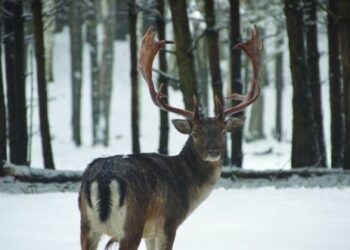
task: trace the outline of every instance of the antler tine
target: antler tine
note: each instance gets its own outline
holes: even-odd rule
[[[151,26],[147,31],[143,38],[141,48],[139,63],[139,69],[148,86],[151,97],[154,104],[158,107],[166,111],[172,112],[189,118],[193,118],[194,112],[186,110],[173,107],[168,104],[162,99],[166,97],[162,92],[164,86],[163,82],[161,85],[158,92],[156,90],[154,86],[152,75],[152,67],[154,59],[159,50],[166,44],[174,44],[174,42],[166,40],[156,41],[155,39],[156,33]]]
[[[255,25],[251,37],[248,41],[240,43],[234,46],[234,50],[238,48],[243,50],[250,59],[252,64],[253,70],[253,78],[252,82],[251,87],[247,95],[233,94],[225,98],[228,99],[233,99],[243,101],[235,106],[224,110],[224,116],[227,116],[236,113],[240,112],[252,103],[259,97],[260,93],[260,89],[258,83],[259,71],[260,65],[261,55],[263,48],[263,43],[259,36],[259,32]]]

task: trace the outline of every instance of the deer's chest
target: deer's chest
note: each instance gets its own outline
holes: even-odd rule
[[[216,183],[220,177],[221,172],[221,168],[215,168],[214,172],[212,174],[208,180],[200,185],[196,186],[193,187],[190,191],[190,207],[188,215],[189,215],[207,198],[210,194],[214,188]]]

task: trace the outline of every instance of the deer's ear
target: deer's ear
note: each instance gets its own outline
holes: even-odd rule
[[[173,124],[177,131],[179,131],[181,133],[186,134],[190,134],[192,129],[191,126],[190,122],[188,120],[178,119],[174,119],[172,120],[171,120]]]
[[[230,117],[225,123],[225,128],[226,132],[233,132],[240,128],[244,125],[245,117],[243,116],[241,117]]]

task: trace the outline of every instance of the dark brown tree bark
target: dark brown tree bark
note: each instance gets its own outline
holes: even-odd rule
[[[128,23],[127,15],[128,11],[128,1],[130,0],[117,0],[115,6],[116,4],[116,20],[115,27],[116,29],[115,36],[117,40],[126,40],[126,37],[128,33],[129,28],[128,27],[129,24]]]
[[[46,79],[45,62],[44,35],[42,13],[42,4],[41,0],[32,0],[31,5],[33,16],[34,31],[35,43],[35,51],[37,71],[38,90],[39,104],[40,128],[42,146],[42,150],[44,162],[44,167],[48,169],[55,169],[52,151],[48,113]]]
[[[241,50],[233,50],[232,47],[237,44],[241,41],[240,25],[239,0],[230,0],[230,61],[231,83],[231,91],[238,94],[242,94],[243,87],[241,77]],[[243,158],[242,149],[243,127],[236,132],[231,134],[232,145],[231,149],[231,165],[237,167],[242,167]],[[242,116],[244,112],[240,112],[234,116]],[[238,103],[234,100],[231,104],[235,105]]]
[[[131,65],[130,73],[132,89],[132,96],[131,100],[132,112],[131,120],[132,132],[132,149],[133,153],[140,153],[140,146],[139,135],[140,137],[139,129],[140,131],[139,125],[140,121],[139,120],[139,86],[138,81],[137,58],[137,13],[135,8],[135,4],[134,0],[129,0],[129,25],[130,45],[130,49]]]
[[[319,65],[319,54],[317,40],[318,42],[317,27],[317,15],[316,8],[317,0],[307,1],[303,0],[305,1],[305,19],[306,33],[307,55],[307,60],[309,68],[309,77],[312,97],[314,113],[318,143],[320,152],[319,167],[327,167],[327,161],[325,144],[324,137],[322,101],[321,95],[322,95],[320,78]]]
[[[72,125],[72,137],[74,142],[76,146],[80,146],[82,142],[81,139],[81,106],[82,72],[82,25],[81,0],[76,0],[71,2],[70,7],[70,14],[69,23],[70,31],[71,71],[72,97],[72,115],[71,119]]]
[[[223,84],[222,80],[219,54],[220,56],[219,45],[219,33],[215,26],[216,24],[215,11],[214,0],[204,1],[205,20],[207,28],[206,29],[206,34],[208,49],[208,55],[210,72],[212,83],[212,87],[214,96],[218,96],[221,102],[223,103]]]
[[[338,10],[339,22],[338,31],[340,50],[342,69],[342,74],[344,94],[344,101],[345,123],[345,134],[344,157],[344,169],[350,169],[350,55],[350,18],[350,1],[346,0],[338,0]]]
[[[97,32],[97,16],[95,6],[95,0],[89,0],[89,4],[90,8],[88,8],[86,29],[87,33],[87,41],[89,45],[90,67],[91,89],[91,99],[92,121],[92,135],[93,139],[92,144],[95,145],[102,142],[98,135],[98,123],[101,111],[99,102],[101,94],[100,95],[98,80],[98,72],[99,68],[98,63],[98,55]]]
[[[7,160],[7,130],[6,111],[5,101],[4,90],[4,84],[2,76],[2,60],[0,60],[0,176],[2,175],[3,171],[3,162]],[[0,14],[0,21],[1,19],[0,26],[0,42],[2,39],[2,20],[3,15],[1,11]],[[0,58],[2,58],[2,46],[0,46]],[[0,5],[2,8],[2,0],[0,0]]]
[[[343,106],[343,99],[341,79],[340,65],[339,52],[338,33],[337,6],[337,1],[329,0],[329,8],[330,12],[327,17],[328,21],[328,40],[329,62],[329,77],[330,99],[331,121],[331,168],[340,168],[343,166],[344,154],[344,131]]]
[[[282,124],[282,107],[283,103],[282,101],[282,97],[284,82],[283,69],[284,71],[283,55],[284,53],[282,49],[283,43],[283,35],[279,35],[277,38],[276,42],[276,46],[278,51],[275,57],[275,78],[276,100],[276,106],[275,127],[275,137],[280,143],[282,140],[283,129]],[[282,28],[278,26],[278,33],[282,32]]]
[[[98,77],[98,84],[100,88],[100,99],[101,115],[100,119],[103,121],[99,123],[102,139],[103,145],[108,146],[109,142],[109,132],[110,112],[110,108],[112,88],[113,62],[114,56],[114,48],[115,26],[114,28],[115,20],[115,0],[109,0],[105,2],[107,5],[107,11],[106,16],[102,16],[103,22],[103,46],[101,63],[99,68]]]
[[[164,154],[168,154],[169,131],[169,123],[168,112],[160,110],[160,132],[159,145],[158,152]],[[157,16],[156,21],[157,30],[159,35],[160,40],[166,40],[165,33],[165,5],[164,0],[157,0],[157,9],[160,15],[161,16]],[[159,50],[159,70],[166,73],[168,68],[166,58],[166,54],[164,50]],[[166,82],[165,77],[160,73],[158,80],[158,87],[162,83]],[[163,92],[167,96],[168,89],[167,85],[164,85]]]
[[[178,66],[180,82],[180,88],[183,94],[185,108],[189,110],[193,110],[193,95],[197,95],[197,81],[195,68],[194,61],[194,57],[191,48],[192,40],[189,25],[187,11],[187,0],[178,0],[176,1],[169,1],[170,11],[171,9],[173,28],[175,37],[176,45],[176,57]]]
[[[27,158],[28,136],[27,130],[26,107],[25,82],[24,61],[24,56],[25,52],[24,47],[24,21],[22,13],[22,1],[17,1],[3,0],[3,11],[10,14],[3,17],[4,21],[4,31],[7,36],[4,40],[6,77],[7,87],[7,103],[8,113],[9,135],[10,156],[10,160],[12,163],[26,165],[28,160]]]
[[[289,41],[290,61],[293,89],[293,119],[292,152],[292,158],[291,160],[292,168],[309,167],[319,165],[320,154],[319,153],[314,114],[312,103],[312,98],[309,81],[309,73],[306,58],[306,53],[304,45],[303,20],[302,0],[284,0],[284,8],[286,19],[288,37]]]

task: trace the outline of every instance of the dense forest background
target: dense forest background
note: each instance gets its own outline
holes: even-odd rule
[[[52,85],[60,85],[61,76],[53,69],[69,63],[70,102],[62,103],[61,110],[71,122],[69,134],[77,150],[85,145],[111,147],[111,141],[119,139],[111,132],[111,121],[123,122],[118,115],[112,112],[112,105],[116,105],[123,112],[130,112],[130,136],[130,141],[131,151],[138,154],[150,140],[158,140],[158,152],[169,154],[170,133],[168,113],[159,111],[159,126],[154,124],[153,130],[159,130],[159,138],[142,138],[139,127],[143,119],[155,119],[143,114],[140,99],[149,98],[137,69],[137,64],[142,36],[150,26],[154,26],[161,39],[176,40],[176,46],[167,46],[157,56],[158,66],[153,73],[159,84],[165,82],[170,101],[191,109],[193,94],[199,97],[202,115],[214,115],[213,95],[218,95],[222,99],[232,93],[246,93],[252,72],[249,60],[238,50],[231,50],[234,45],[249,38],[253,25],[258,26],[265,43],[260,82],[262,94],[257,103],[243,114],[248,118],[244,128],[227,138],[227,150],[226,165],[242,167],[244,151],[243,144],[273,139],[278,143],[291,144],[289,160],[292,168],[314,167],[350,169],[350,0],[267,0],[263,1],[239,0],[222,1],[108,0],[33,0],[27,1],[1,0],[0,95],[0,172],[4,162],[30,166],[33,152],[32,145],[33,138],[40,137],[43,163],[44,168],[55,169],[55,150],[53,141],[58,139],[50,132],[51,125],[63,122],[50,113],[50,106],[55,100],[50,98]],[[54,54],[54,49],[61,49],[57,38],[68,33],[70,52],[65,57],[67,61],[58,61]],[[126,103],[122,100],[112,102],[115,85],[130,84],[130,91],[122,94],[130,96],[130,102]],[[114,74],[116,65],[129,63],[129,79],[122,79]],[[89,113],[90,118],[82,121],[83,99],[88,99],[91,106]],[[91,123],[91,140],[81,140],[86,126],[85,120]],[[116,44],[128,44],[128,59]],[[274,100],[266,100],[265,90],[273,93]],[[182,93],[182,99],[174,99],[172,93]],[[273,124],[273,130],[266,129],[266,120]],[[82,91],[85,84],[89,84],[89,92]],[[325,136],[328,132],[331,136],[328,145]],[[329,117],[330,127],[325,121],[325,115]],[[292,99],[285,98],[292,90]],[[291,127],[290,136],[286,131],[286,127]],[[286,105],[286,100],[292,104]]]

